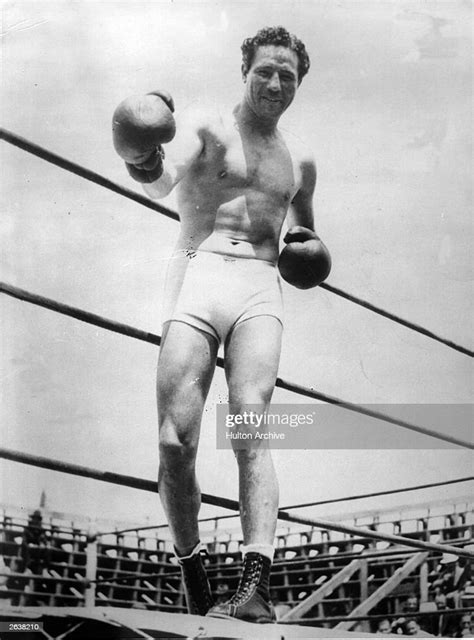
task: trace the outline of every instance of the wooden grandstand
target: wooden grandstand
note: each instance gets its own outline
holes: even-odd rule
[[[165,528],[157,528],[152,532],[138,528],[126,531],[118,529],[92,539],[86,528],[59,516],[44,514],[42,524],[44,539],[42,545],[30,545],[30,567],[24,566],[24,532],[32,524],[8,509],[3,509],[0,531],[0,552],[4,560],[2,602],[15,607],[84,607],[87,603],[99,607],[120,607],[181,614],[186,611],[180,576]],[[272,596],[282,610],[280,622],[317,625],[328,629],[373,631],[380,617],[397,617],[408,594],[416,593],[421,603],[429,603],[434,597],[433,585],[440,576],[442,554],[399,546],[380,541],[363,534],[356,536],[315,528],[285,525],[277,530],[277,545],[271,585]],[[473,502],[467,499],[388,511],[347,514],[340,519],[364,527],[366,531],[402,534],[405,538],[444,543],[462,548],[474,540]],[[208,555],[206,560],[212,591],[218,595],[236,588],[240,572],[240,560],[238,528],[232,529],[215,518],[207,530],[203,524],[203,539]],[[457,603],[459,612],[472,609],[473,601],[467,597]],[[91,580],[91,570],[96,564],[95,577]]]

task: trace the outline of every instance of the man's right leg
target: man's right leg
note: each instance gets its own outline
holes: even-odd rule
[[[160,461],[158,487],[162,504],[166,514],[178,558],[182,569],[189,612],[204,615],[212,604],[208,584],[197,547],[199,543],[198,516],[201,500],[199,487],[195,473],[195,465],[202,413],[214,372],[218,346],[216,339],[210,335],[182,322],[171,321],[166,327],[163,338],[158,366],[157,391],[159,426],[159,449]]]

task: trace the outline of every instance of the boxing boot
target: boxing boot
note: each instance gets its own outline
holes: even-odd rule
[[[188,613],[196,615],[204,616],[214,604],[201,553],[198,552],[186,557],[176,557],[181,568],[181,571]]]
[[[269,581],[271,565],[270,559],[258,553],[250,552],[245,555],[243,565],[243,572],[236,592],[227,602],[213,606],[209,611],[207,615],[212,617],[237,619],[257,623],[271,623],[276,621],[275,611],[269,597]]]

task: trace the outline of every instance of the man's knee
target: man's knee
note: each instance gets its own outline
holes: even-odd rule
[[[259,413],[266,411],[269,407],[273,391],[273,385],[272,387],[259,389],[254,387],[235,387],[229,389],[229,411],[234,414],[242,414],[246,411],[253,411]]]
[[[197,438],[187,430],[181,429],[175,424],[168,420],[164,420],[160,427],[159,440],[159,446],[160,466],[170,472],[177,471],[194,465],[197,452]]]

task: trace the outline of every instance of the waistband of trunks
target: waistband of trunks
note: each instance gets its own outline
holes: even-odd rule
[[[176,258],[180,257],[192,259],[193,257],[198,256],[210,262],[214,261],[216,263],[236,263],[244,265],[254,266],[260,264],[265,265],[272,268],[276,268],[277,266],[276,262],[258,258],[253,256],[237,256],[225,253],[218,253],[213,251],[180,249],[180,250],[175,251],[172,257]]]

